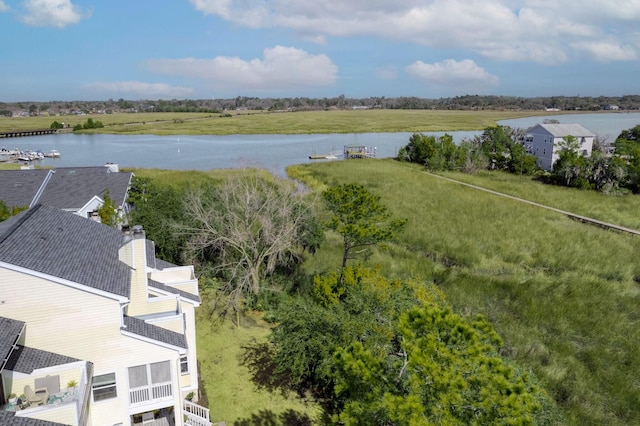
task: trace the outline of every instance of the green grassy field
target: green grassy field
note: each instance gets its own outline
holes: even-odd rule
[[[477,130],[494,125],[500,120],[549,114],[543,111],[450,111],[428,110],[341,110],[337,111],[291,112],[271,112],[254,111],[232,112],[230,117],[224,117],[220,114],[198,113],[125,113],[85,116],[60,116],[48,117],[0,118],[0,132],[18,130],[48,128],[53,121],[64,122],[72,126],[85,123],[88,118],[104,122],[105,128],[89,130],[84,132],[119,134],[152,134],[163,135],[208,134],[224,135],[229,134],[299,134],[322,133],[403,132]]]
[[[408,218],[408,223],[397,244],[375,253],[368,262],[381,265],[383,272],[390,276],[435,280],[458,312],[467,315],[484,314],[493,322],[505,341],[504,353],[535,373],[555,400],[564,417],[563,424],[590,425],[617,425],[640,424],[640,353],[637,346],[640,339],[640,318],[637,307],[640,300],[640,265],[637,261],[640,239],[571,220],[563,215],[489,194],[427,175],[417,166],[386,160],[351,160],[296,166],[289,169],[290,175],[310,181],[318,190],[324,184],[359,182],[380,196],[396,217]],[[638,196],[607,197],[588,192],[551,187],[506,175],[481,175],[470,177],[448,174],[480,185],[512,192],[517,195],[609,221],[637,225]],[[305,264],[308,274],[321,273],[339,265],[339,240],[330,241]]]
[[[294,395],[285,395],[258,387],[253,383],[249,369],[244,366],[242,360],[245,354],[245,347],[258,343],[265,343],[270,332],[270,326],[260,318],[259,314],[249,313],[242,317],[239,328],[229,320],[222,323],[210,320],[206,313],[206,306],[198,309],[196,328],[198,343],[197,349],[200,371],[209,405],[211,419],[215,422],[224,421],[229,425],[241,422],[250,422],[242,424],[270,424],[267,419],[279,418],[286,412],[294,412],[313,420],[319,416],[320,412],[317,406],[303,401]]]

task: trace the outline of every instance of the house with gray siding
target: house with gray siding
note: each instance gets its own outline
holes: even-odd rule
[[[527,153],[536,156],[538,166],[547,171],[552,170],[553,165],[558,158],[559,144],[568,137],[571,136],[579,143],[579,154],[586,156],[590,156],[592,151],[593,145],[596,135],[592,132],[579,124],[558,124],[545,123],[538,124],[526,130],[525,137],[525,146]]]

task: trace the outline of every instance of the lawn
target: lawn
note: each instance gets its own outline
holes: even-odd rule
[[[270,325],[261,319],[261,314],[250,312],[241,317],[240,328],[231,321],[218,322],[207,316],[206,299],[204,305],[197,310],[196,327],[199,367],[210,410],[210,417],[213,422],[225,421],[227,425],[241,424],[245,425],[263,424],[287,426],[286,418],[299,418],[316,419],[320,413],[316,405],[304,402],[295,395],[284,396],[279,392],[274,392],[257,386],[252,379],[252,375],[243,360],[249,346],[266,342],[270,331]]]

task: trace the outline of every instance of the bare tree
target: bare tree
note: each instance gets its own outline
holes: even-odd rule
[[[227,307],[238,311],[245,296],[249,294],[257,295],[261,289],[261,281],[275,270],[276,266],[289,265],[298,257],[308,235],[311,223],[315,221],[310,205],[305,204],[292,183],[272,176],[262,171],[244,168],[240,173],[228,178],[223,184],[190,192],[186,197],[185,212],[190,224],[179,225],[180,231],[188,236],[187,255],[192,262],[213,269],[213,273],[222,280],[224,293],[228,296]]]

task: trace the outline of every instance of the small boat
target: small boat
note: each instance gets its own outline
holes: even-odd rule
[[[45,157],[52,158],[56,158],[60,157],[60,152],[54,149],[50,151],[49,152],[44,154]]]

